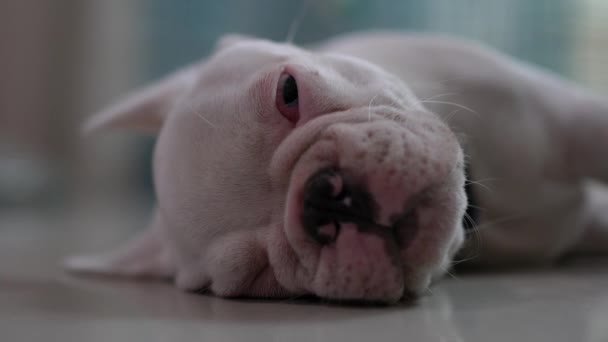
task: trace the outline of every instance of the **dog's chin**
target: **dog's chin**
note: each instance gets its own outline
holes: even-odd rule
[[[454,255],[453,250],[458,250],[462,244],[460,238],[455,238],[449,248],[444,251],[437,250],[436,246],[426,246],[429,251],[435,250],[434,254],[439,256],[435,262],[417,265],[407,260],[399,260],[397,266],[385,262],[386,253],[381,253],[363,256],[359,259],[353,256],[354,264],[361,268],[354,271],[347,266],[349,260],[343,262],[341,266],[336,267],[335,262],[336,258],[331,255],[337,253],[337,249],[330,247],[322,247],[319,252],[318,264],[311,282],[311,291],[318,297],[341,302],[363,302],[383,304],[391,304],[412,301],[429,293],[429,288],[444,277],[452,265]],[[352,256],[356,255],[362,249],[352,248]],[[370,258],[369,262],[361,261]],[[398,253],[403,254],[404,250]]]
[[[321,247],[313,254],[306,254],[294,257],[298,260],[297,265],[286,266],[291,268],[288,272],[290,276],[288,281],[284,283],[277,279],[293,297],[297,297],[309,295],[334,302],[341,303],[364,303],[390,305],[402,302],[410,302],[426,294],[433,283],[444,276],[450,262],[438,262],[432,267],[425,265],[411,265],[404,262],[398,268],[385,261],[389,256],[378,254],[373,256],[367,255],[355,256],[361,250],[357,248],[348,249],[351,259],[338,260],[339,248],[327,247]],[[349,243],[349,239],[345,236],[343,243]],[[316,266],[309,263],[313,260],[317,261]],[[291,246],[292,250],[299,249]]]

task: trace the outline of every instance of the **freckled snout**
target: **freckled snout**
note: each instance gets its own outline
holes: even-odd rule
[[[461,197],[462,176],[455,173],[460,155],[460,148],[453,136],[442,124],[431,120],[410,121],[408,126],[388,120],[356,123],[337,123],[326,128],[303,154],[292,172],[287,205],[285,234],[303,269],[298,275],[300,284],[321,297],[392,302],[407,294],[420,291],[427,286],[431,275],[444,259],[456,231],[462,209]]]

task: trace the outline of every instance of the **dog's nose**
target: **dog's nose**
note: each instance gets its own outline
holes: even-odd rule
[[[369,193],[364,188],[346,180],[344,176],[339,170],[332,168],[326,168],[318,171],[309,178],[304,186],[302,219],[303,227],[311,238],[321,245],[326,245],[335,241],[340,233],[341,224],[351,222],[361,225],[373,224],[376,210],[373,199]]]

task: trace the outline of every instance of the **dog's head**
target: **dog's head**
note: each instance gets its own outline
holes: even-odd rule
[[[348,56],[311,52],[289,45],[254,39],[234,39],[223,39],[214,53],[205,61],[178,72],[92,119],[89,129],[126,126],[159,132],[154,161],[154,178],[158,199],[157,228],[152,238],[131,248],[154,250],[153,254],[122,252],[122,259],[107,258],[108,262],[72,262],[73,267],[120,272],[123,265],[149,264],[157,261],[164,266],[138,268],[173,276],[180,287],[190,289],[209,287],[214,293],[226,296],[250,295],[266,297],[311,294],[326,298],[394,302],[406,294],[417,294],[428,286],[433,276],[443,273],[464,239],[461,221],[465,206],[463,152],[452,131],[434,114],[426,110],[400,80],[372,64]]]

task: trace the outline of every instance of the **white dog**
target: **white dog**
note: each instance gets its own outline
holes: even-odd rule
[[[309,51],[287,44],[237,36],[224,37],[209,58],[165,78],[94,117],[87,127],[92,130],[126,126],[158,134],[153,173],[159,203],[150,226],[140,237],[113,253],[94,257],[78,257],[68,260],[70,269],[121,275],[172,278],[181,290],[209,289],[219,296],[283,297],[310,293],[324,298],[392,302],[427,289],[432,279],[447,271],[466,238],[462,219],[467,206],[465,166],[470,180],[481,180],[485,187],[472,187],[470,212],[479,227],[473,262],[482,265],[548,263],[570,252],[608,252],[608,201],[598,186],[595,198],[587,190],[587,180],[608,181],[608,102],[552,75],[510,59],[494,51],[466,41],[437,36],[390,33],[368,33],[341,37]]]

